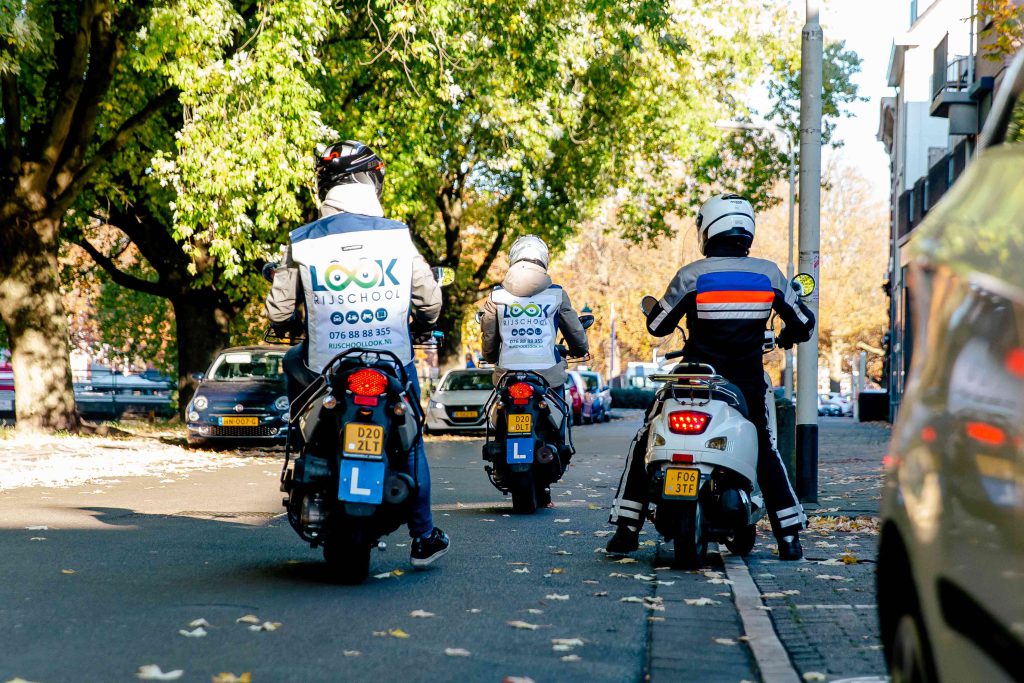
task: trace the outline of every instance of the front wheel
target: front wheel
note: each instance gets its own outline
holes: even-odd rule
[[[919,622],[913,614],[905,613],[897,624],[892,651],[892,660],[890,664],[890,671],[892,683],[928,683],[933,680],[929,672],[926,650],[922,633]]]
[[[756,538],[756,525],[748,525],[739,530],[725,539],[725,544],[728,550],[735,555],[744,556],[748,555],[753,548]]]
[[[706,560],[707,548],[707,541],[704,534],[702,506],[699,501],[685,506],[676,525],[677,531],[674,538],[674,567],[687,570],[700,569]]]
[[[334,578],[340,583],[348,585],[356,585],[365,581],[369,573],[371,549],[367,544],[330,538],[324,546],[324,556]]]
[[[513,512],[517,514],[532,514],[536,512],[538,505],[537,492],[531,472],[523,475],[518,476],[511,489],[511,493],[513,501]]]

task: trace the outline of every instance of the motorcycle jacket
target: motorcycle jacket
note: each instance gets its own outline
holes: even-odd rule
[[[729,377],[761,376],[763,369],[762,359],[765,328],[773,309],[786,325],[777,342],[784,348],[808,339],[815,323],[813,314],[800,300],[776,264],[770,261],[746,256],[746,249],[721,246],[709,251],[709,255],[680,269],[657,304],[652,309],[647,318],[648,331],[654,336],[663,337],[671,333],[685,316],[687,320],[687,340],[684,347],[684,359],[710,363],[721,373]]]
[[[561,287],[553,284],[545,269],[540,265],[525,260],[511,266],[502,284],[493,289],[484,306],[481,320],[483,357],[488,362],[496,364],[495,381],[507,370],[532,370],[538,372],[553,387],[562,386],[566,380],[566,365],[555,349],[557,331],[562,331],[572,356],[583,356],[589,351],[587,337],[568,296]]]
[[[346,349],[357,347],[392,351],[404,365],[413,362],[413,353],[409,325],[410,312],[415,315],[417,324],[431,325],[437,321],[441,305],[440,288],[429,266],[417,251],[407,227],[403,223],[382,218],[375,198],[360,197],[357,206],[377,215],[339,212],[330,194],[321,210],[325,217],[290,232],[290,242],[284,262],[275,273],[272,289],[266,301],[267,314],[271,324],[282,324],[294,319],[299,301],[304,304],[307,345],[307,366],[319,373],[329,360]],[[370,185],[343,186],[348,191],[374,190]]]

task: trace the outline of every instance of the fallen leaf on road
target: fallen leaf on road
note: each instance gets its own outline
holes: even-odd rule
[[[538,615],[543,614],[543,610],[535,608],[530,608],[526,611],[530,614],[534,615]]]
[[[210,628],[212,625],[203,618],[199,618],[192,621],[187,625],[191,628],[200,628],[198,627]]]
[[[728,579],[716,578],[712,578],[707,581],[707,583],[717,585],[732,585],[733,581]]]
[[[507,676],[503,678],[501,683],[535,683],[535,681],[528,677],[511,676]]]
[[[581,657],[574,654],[563,656],[559,659],[563,662],[581,662]]]
[[[261,624],[261,619],[257,616],[252,614],[248,614],[236,619],[236,623],[257,624]]]
[[[435,614],[431,612],[426,611],[418,609],[410,612],[409,616],[415,618],[430,618],[435,616]]]
[[[582,583],[586,584],[597,585],[601,582],[594,580],[583,580]]]
[[[617,572],[613,572],[608,574],[609,578],[630,578],[633,576],[628,574]]]
[[[810,671],[803,674],[803,680],[810,682],[818,682],[827,680],[827,676],[819,672]]]
[[[641,547],[653,547],[657,545],[657,542],[653,540],[645,540],[638,545]]]
[[[466,612],[473,614],[478,614],[482,612],[480,611],[483,611],[478,608],[471,608],[466,610]]]
[[[560,647],[569,648],[584,646],[584,642],[579,638],[553,638],[551,642],[556,649]]]
[[[182,629],[177,632],[184,637],[195,638],[205,637],[207,635],[207,631],[202,627],[200,626],[191,631]]]
[[[562,532],[561,531],[560,536],[579,536],[581,532],[577,531],[571,530],[566,530]]]
[[[375,637],[385,637],[389,634],[388,633],[387,631],[373,631],[372,634]]]
[[[713,638],[714,642],[721,645],[730,646],[736,645],[738,643],[734,639],[728,638]]]
[[[564,573],[565,570],[562,568],[553,568],[549,570],[551,574],[560,574]]]
[[[649,616],[648,619],[649,622],[664,622],[665,618],[664,617],[656,616]]]
[[[32,683],[34,682],[28,681],[19,677],[10,680],[5,683]]]
[[[638,561],[634,558],[629,557],[625,557],[614,561],[615,563],[620,564],[630,564],[635,563]]]
[[[641,573],[638,573],[632,576],[634,579],[644,581],[651,581],[655,580],[655,576],[651,576],[645,575]]]
[[[598,591],[600,592],[596,592],[592,593],[592,596],[597,597],[605,597],[609,595],[610,594],[606,591]]]
[[[568,556],[574,554],[570,552],[565,550],[558,550],[553,554],[563,556]]]
[[[507,564],[511,566],[525,566],[529,564],[528,562],[508,562]]]
[[[34,526],[29,526],[25,527],[26,530],[37,531],[42,531],[49,530],[49,527],[46,525],[36,525]]]
[[[656,580],[652,582],[652,583],[656,585],[666,586],[670,586],[674,585],[675,581],[666,581]]]
[[[282,623],[266,621],[257,625],[250,625],[248,630],[255,632],[270,632],[278,630]]]
[[[601,538],[606,537],[612,534],[613,532],[609,530],[599,530],[593,532],[593,536]]]
[[[411,636],[406,632],[400,628],[388,629],[388,635],[395,638],[402,639],[406,639]]]
[[[405,573],[398,569],[374,575],[374,579],[379,579],[396,578],[401,576]]]
[[[554,519],[553,521],[556,523],[568,523],[572,520],[568,518],[564,518],[566,519]]]
[[[468,650],[461,648],[447,648],[443,651],[445,655],[455,657],[468,657],[472,654]]]
[[[796,589],[789,589],[782,591],[784,595],[790,596],[795,595],[799,595],[800,591]]]
[[[752,637],[747,635],[743,635],[738,637],[737,640],[743,642],[748,642],[752,640]]]
[[[840,581],[851,581],[852,579],[840,576],[832,575],[821,574],[814,577],[821,580]]]
[[[551,594],[545,595],[545,599],[549,600],[558,601],[565,601],[569,600],[570,595]]]
[[[358,650],[343,650],[343,656],[348,657],[353,657],[360,656],[362,653]]]
[[[761,599],[781,599],[787,596],[782,592],[769,592],[761,595]]]
[[[530,630],[535,630],[539,629],[539,625],[532,624],[524,621],[516,620],[508,621],[507,624],[512,627],[517,629]]]
[[[29,540],[32,541],[45,541],[48,539],[45,537],[30,537]]]
[[[212,677],[212,683],[252,683],[252,677],[251,672],[245,672],[238,676],[235,675],[229,672],[222,672]]]
[[[523,574],[530,573],[529,568],[525,567],[520,568],[512,570],[512,573]]]
[[[857,564],[859,561],[855,555],[851,553],[845,553],[840,558],[843,563],[848,565],[851,564]]]
[[[838,544],[830,543],[826,541],[820,541],[815,543],[815,546],[821,548],[835,548],[839,547]]]
[[[589,510],[596,510],[601,509],[601,506],[592,503],[588,503],[588,505],[587,506]]]
[[[717,605],[722,603],[719,601],[704,597],[700,598],[692,599],[685,599],[685,604],[693,606],[702,606]]]
[[[825,566],[842,566],[844,563],[839,560],[840,559],[831,558],[826,560],[817,561],[817,564]]]
[[[761,605],[763,606],[758,606],[758,609],[765,611],[773,611],[773,607],[765,606]]]
[[[137,678],[144,680],[171,681],[179,679],[184,673],[181,669],[164,672],[159,666],[154,664],[140,666],[136,674]]]
[[[77,572],[75,570],[69,569],[65,569],[61,570],[63,574],[70,575],[74,574]]]

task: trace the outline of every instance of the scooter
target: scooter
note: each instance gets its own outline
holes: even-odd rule
[[[540,507],[547,507],[551,501],[550,485],[561,479],[574,452],[571,436],[571,409],[562,394],[554,391],[540,373],[527,370],[507,371],[499,380],[483,410],[489,417],[486,438],[482,451],[483,460],[489,463],[484,468],[492,484],[505,495],[511,494],[515,513],[532,514]],[[594,316],[586,314],[579,317],[585,330],[594,323]],[[555,347],[562,359],[569,353],[563,344]],[[567,359],[570,363],[585,362],[589,355],[578,359]]]
[[[652,521],[660,534],[673,542],[674,564],[679,568],[696,569],[705,564],[708,542],[721,542],[734,554],[747,555],[756,541],[756,523],[765,515],[765,506],[757,481],[758,439],[756,427],[749,421],[745,399],[739,389],[707,363],[679,363],[670,373],[651,375],[650,380],[663,383],[647,418],[649,436],[645,460],[649,479]],[[774,403],[770,379],[765,373],[771,442],[776,444]],[[774,321],[770,319],[764,347],[766,352],[775,348]],[[652,297],[645,297],[641,306],[645,314],[658,302]],[[681,349],[664,355],[667,361],[682,357]],[[801,296],[808,296],[814,288],[812,279],[810,289],[803,285]],[[800,287],[796,280],[806,277],[802,274],[794,278],[794,287]]]

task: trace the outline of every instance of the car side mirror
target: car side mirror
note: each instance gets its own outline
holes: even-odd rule
[[[801,298],[809,297],[815,291],[816,283],[813,277],[807,273],[799,273],[791,280],[791,285]]]
[[[204,373],[200,372],[194,372],[189,375],[191,379],[197,382],[202,382],[204,378]]]
[[[450,285],[455,281],[455,269],[448,267],[434,267],[432,269],[435,279],[442,288]]]
[[[649,316],[651,312],[657,304],[658,300],[654,296],[647,295],[642,298],[640,305],[641,309],[645,316]]]
[[[590,327],[594,324],[595,320],[595,316],[591,314],[584,314],[579,316],[579,320],[584,330],[588,329]]]

